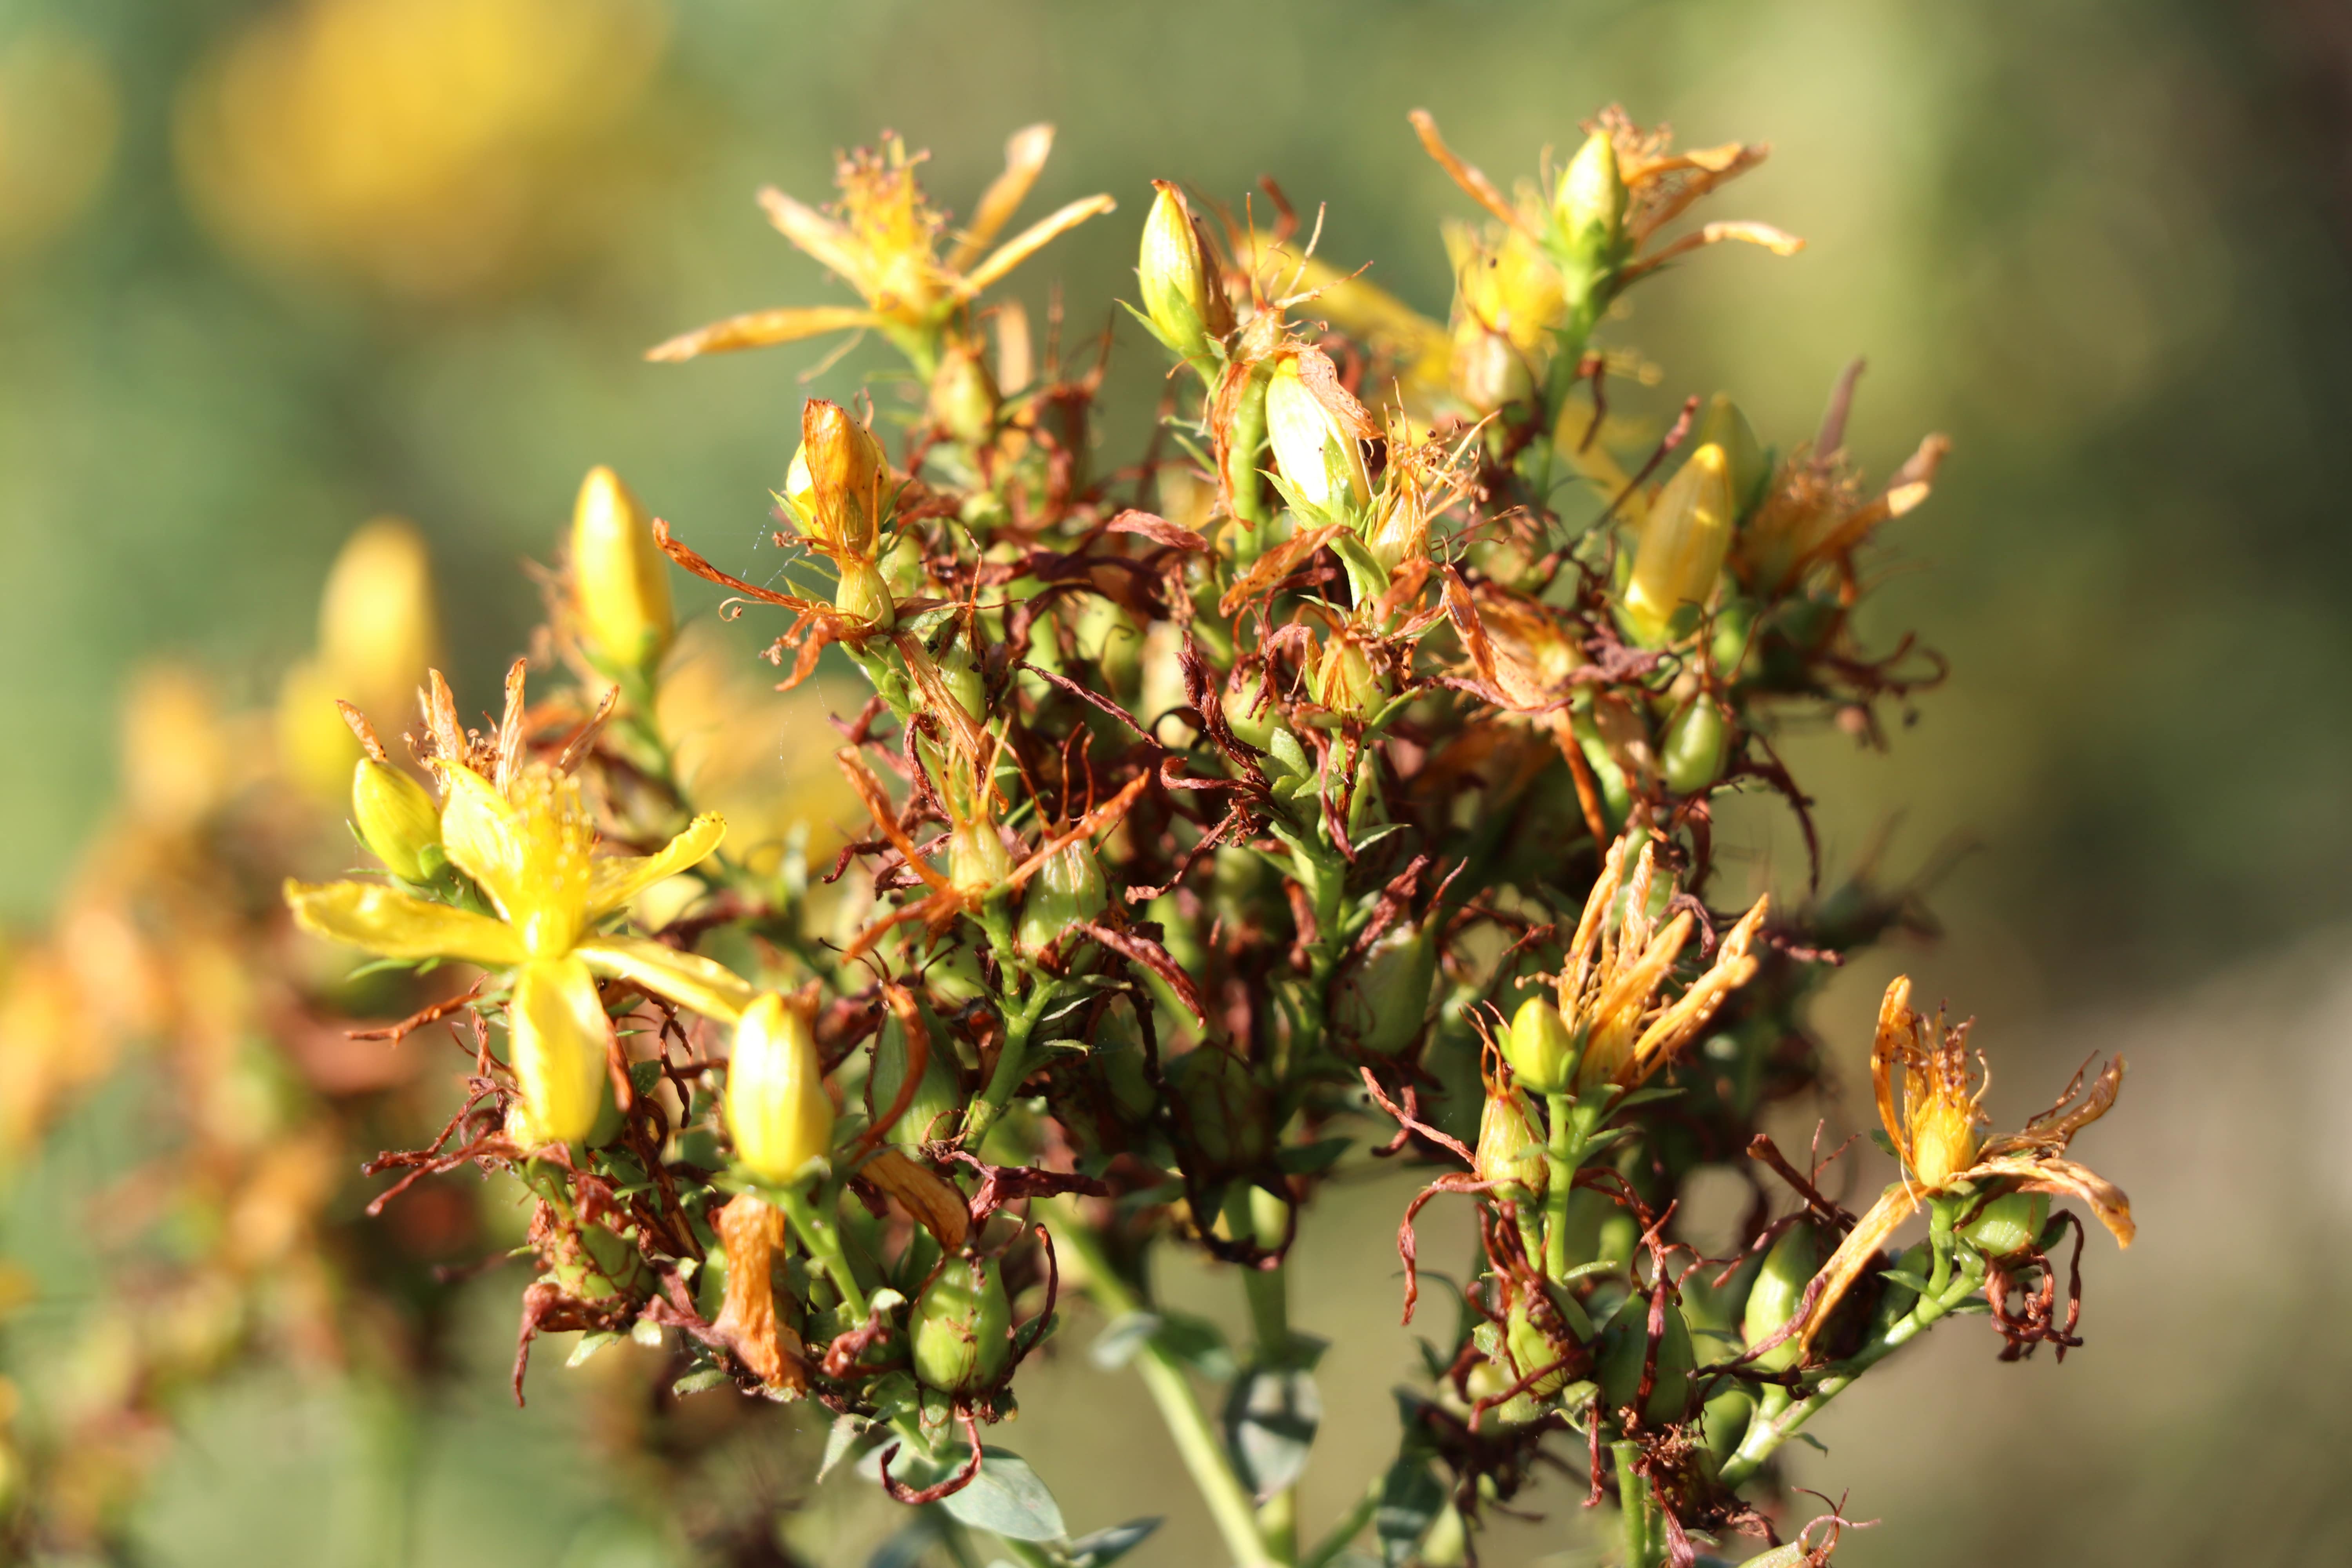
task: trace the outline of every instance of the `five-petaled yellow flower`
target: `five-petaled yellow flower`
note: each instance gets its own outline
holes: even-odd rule
[[[732,1023],[755,994],[749,985],[715,962],[644,938],[599,933],[598,927],[651,885],[695,866],[715,850],[726,830],[719,816],[701,815],[658,852],[646,857],[596,857],[596,831],[573,782],[542,763],[498,767],[504,790],[464,762],[438,756],[433,763],[444,793],[440,840],[449,860],[473,879],[498,911],[497,917],[434,902],[386,886],[353,881],[287,885],[286,895],[298,924],[320,936],[395,959],[451,958],[513,973],[509,1016],[514,1065],[535,1137],[545,1142],[578,1140],[591,1131],[600,1111],[611,1033],[594,976],[614,976],[707,1016]]]
[[[1971,1183],[1996,1195],[2013,1191],[2067,1194],[2084,1200],[2121,1245],[2127,1247],[2137,1233],[2126,1196],[2105,1178],[2063,1157],[2073,1136],[2105,1114],[2115,1103],[2125,1068],[2121,1058],[2113,1060],[2077,1100],[2078,1078],[2054,1106],[2019,1131],[1979,1142],[1980,1083],[1972,1089],[1966,1043],[1968,1025],[1948,1029],[1940,1014],[1932,1021],[1910,1008],[1910,981],[1905,975],[1892,982],[1883,1000],[1873,1052],[1873,1078],[1881,1121],[1905,1168],[1904,1179],[1887,1187],[1823,1268],[1821,1288],[1797,1342],[1808,1345],[1853,1284],[1877,1259],[1879,1247],[1928,1199]]]

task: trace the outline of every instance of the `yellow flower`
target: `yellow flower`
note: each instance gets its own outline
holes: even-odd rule
[[[2063,1157],[2074,1135],[2112,1109],[2126,1065],[2117,1057],[2079,1098],[2080,1075],[2053,1107],[2019,1131],[1979,1142],[1980,1084],[1971,1089],[1966,1042],[1969,1025],[1947,1029],[1940,1013],[1933,1021],[1911,1009],[1909,977],[1898,976],[1883,998],[1873,1053],[1874,1087],[1882,1123],[1905,1168],[1905,1179],[1887,1187],[1822,1270],[1821,1286],[1797,1343],[1808,1345],[1858,1277],[1875,1263],[1882,1244],[1929,1198],[1971,1184],[1995,1196],[2012,1192],[2044,1193],[2080,1197],[2125,1247],[2137,1233],[2126,1196],[2105,1179]]]
[[[789,998],[772,992],[761,994],[742,1012],[730,1061],[725,1102],[729,1127],[743,1164],[771,1181],[785,1181],[830,1151],[835,1117],[813,1031],[816,997],[813,988]]]
[[[450,860],[475,880],[498,911],[496,917],[433,902],[391,888],[356,881],[285,885],[297,923],[320,936],[395,959],[448,958],[515,973],[509,1013],[516,1069],[539,1137],[569,1141],[584,1135],[597,1118],[606,1026],[593,976],[618,977],[706,1016],[732,1022],[751,1000],[752,988],[716,962],[642,938],[595,933],[595,928],[646,889],[704,860],[725,835],[722,819],[706,813],[655,855],[595,858],[596,835],[574,784],[542,764],[520,766],[504,794],[469,766],[442,758],[436,763],[444,791],[440,841]]]
[[[771,221],[790,241],[850,285],[865,300],[865,307],[778,308],[729,318],[665,342],[646,353],[648,360],[680,361],[703,353],[775,344],[855,328],[875,327],[921,341],[932,339],[952,314],[1061,234],[1117,205],[1105,194],[1070,203],[990,252],[987,247],[1024,198],[1050,153],[1054,128],[1041,123],[1017,132],[1007,142],[1005,170],[983,195],[971,224],[944,258],[937,253],[944,219],[927,202],[915,174],[924,154],[908,155],[900,138],[887,135],[878,152],[860,148],[840,161],[835,179],[844,199],[828,216],[771,186],[759,195]]]
[[[1769,897],[1760,898],[1723,940],[1714,963],[1673,1003],[1654,1012],[1654,1002],[1693,930],[1693,915],[1682,912],[1661,930],[1649,912],[1655,875],[1654,845],[1638,827],[1612,846],[1583,913],[1558,985],[1559,1007],[1572,1035],[1584,1044],[1575,1079],[1580,1091],[1608,1082],[1628,1089],[1644,1081],[1710,1018],[1727,994],[1748,980],[1758,968],[1749,948],[1769,908]],[[1624,877],[1624,862],[1636,832],[1644,838],[1630,879]],[[1622,887],[1624,898],[1622,920],[1611,921]]]

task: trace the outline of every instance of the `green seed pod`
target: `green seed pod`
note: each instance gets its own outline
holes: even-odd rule
[[[1996,1198],[1987,1204],[1978,1217],[1961,1228],[1959,1234],[1989,1258],[2002,1258],[2020,1251],[2036,1241],[2047,1221],[2050,1206],[2048,1194],[2036,1193],[2012,1193]]]
[[[1310,685],[1315,701],[1339,717],[1365,722],[1375,717],[1386,700],[1386,691],[1360,640],[1343,634],[1330,641],[1315,668]]]
[[[1489,1093],[1484,1102],[1475,1152],[1476,1173],[1482,1181],[1516,1184],[1532,1196],[1539,1196],[1546,1191],[1549,1172],[1543,1139],[1526,1095],[1512,1090]]]
[[[407,773],[371,757],[362,757],[356,765],[352,786],[352,818],[364,843],[395,877],[411,883],[423,883],[431,876],[423,858],[440,845],[439,812],[428,794]]]
[[[835,606],[842,615],[870,624],[877,631],[887,631],[896,624],[896,605],[879,568],[873,562],[847,557],[840,563],[841,572],[835,596]]]
[[[1810,1223],[1800,1223],[1790,1227],[1775,1241],[1749,1293],[1741,1323],[1744,1342],[1752,1347],[1780,1329],[1796,1310],[1805,1290],[1823,1261],[1819,1234]],[[1798,1351],[1794,1336],[1759,1357],[1754,1363],[1760,1371],[1781,1371],[1793,1363]]]
[[[1041,867],[1024,889],[1016,933],[1016,945],[1024,955],[1034,961],[1080,924],[1096,919],[1108,904],[1108,890],[1098,858],[1090,843],[1081,840],[1055,854]]]
[[[1573,1083],[1581,1048],[1555,1005],[1539,995],[1524,1002],[1498,1043],[1517,1083],[1531,1093],[1549,1095],[1569,1092]]]
[[[1637,1395],[1647,1352],[1648,1297],[1637,1294],[1629,1297],[1600,1333],[1598,1382],[1608,1408],[1613,1410],[1631,1405]],[[1685,1420],[1692,1399],[1695,1352],[1688,1328],[1677,1303],[1670,1300],[1665,1306],[1651,1395],[1640,1411],[1644,1421],[1660,1426]]]
[[[934,423],[957,441],[968,447],[981,447],[993,434],[1001,398],[978,343],[956,342],[946,348],[929,387],[929,410]]]
[[[1177,1081],[1179,1117],[1191,1143],[1209,1172],[1230,1173],[1252,1170],[1265,1161],[1271,1143],[1270,1113],[1266,1092],[1250,1064],[1221,1047],[1203,1045],[1179,1058],[1171,1069]]]
[[[960,1258],[950,1259],[916,1303],[912,1325],[913,1363],[919,1380],[932,1389],[950,1394],[974,1392],[993,1384],[1001,1375],[1011,1352],[1011,1310],[998,1264],[994,1258]]]
[[[1718,1465],[1734,1451],[1746,1431],[1754,1409],[1754,1401],[1748,1393],[1736,1384],[1722,1390],[1707,1400],[1701,1411],[1702,1436],[1706,1452]]]
[[[1142,1039],[1129,1001],[1116,997],[1097,1016],[1092,1032],[1089,1058],[1110,1097],[1111,1105],[1120,1121],[1131,1128],[1148,1124],[1159,1105],[1159,1095],[1149,1076]]]
[[[1713,784],[1721,775],[1726,757],[1727,731],[1724,716],[1717,703],[1702,694],[1669,726],[1662,743],[1661,768],[1668,786],[1679,795],[1695,795]]]
[[[1420,1038],[1437,968],[1436,947],[1424,928],[1402,922],[1386,932],[1340,974],[1334,988],[1332,1017],[1339,1029],[1368,1055],[1387,1058],[1403,1051]]]
[[[929,1045],[923,1075],[907,1109],[887,1134],[892,1143],[910,1147],[933,1138],[949,1137],[960,1127],[964,1098],[949,1054],[951,1050],[945,1029],[926,1006],[922,1012]],[[905,1081],[908,1055],[906,1029],[895,1016],[887,1016],[876,1043],[866,1089],[868,1114],[878,1119],[894,1105]]]

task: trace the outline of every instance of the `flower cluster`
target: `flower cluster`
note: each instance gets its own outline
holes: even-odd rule
[[[1875,1361],[1980,1296],[2012,1356],[2076,1344],[2078,1277],[2058,1310],[2054,1196],[2078,1199],[2128,1243],[2128,1205],[2065,1149],[2115,1099],[2121,1064],[2018,1135],[1979,1141],[1964,1041],[1890,993],[1876,1047],[1878,1099],[1902,1178],[1857,1217],[1780,1156],[1759,1118],[1819,1079],[1804,1003],[1835,958],[1914,919],[1913,900],[1856,881],[1789,904],[1721,893],[1711,802],[1734,790],[1775,793],[1813,829],[1773,735],[1822,713],[1874,742],[1878,707],[1941,678],[1932,655],[1866,648],[1852,623],[1879,529],[1926,498],[1945,444],[1931,436],[1883,493],[1866,498],[1843,452],[1851,375],[1813,441],[1777,452],[1719,395],[1642,425],[1639,358],[1595,339],[1628,290],[1666,263],[1721,239],[1790,254],[1800,242],[1750,221],[1675,226],[1765,153],[1739,144],[1682,153],[1610,110],[1563,169],[1508,197],[1416,114],[1421,141],[1486,216],[1446,229],[1455,294],[1442,322],[1315,255],[1276,189],[1272,226],[1155,181],[1129,310],[1170,355],[1161,425],[1139,461],[1100,464],[1089,419],[1108,363],[1034,356],[1022,305],[989,291],[1109,197],[1076,201],[998,244],[1047,158],[1049,128],[1024,130],[964,227],[931,205],[902,142],[845,155],[834,209],[763,193],[770,218],[859,299],[736,316],[660,344],[659,361],[855,330],[877,332],[906,363],[895,402],[807,401],[776,498],[782,566],[757,584],[711,561],[604,468],[583,484],[543,647],[569,679],[534,702],[517,663],[498,717],[473,730],[436,671],[412,716],[349,705],[352,820],[378,872],[284,889],[293,924],[433,988],[439,965],[468,973],[391,1033],[449,1026],[466,1052],[467,1096],[436,1140],[375,1162],[409,1197],[467,1164],[517,1176],[532,1205],[516,1394],[534,1335],[557,1329],[666,1346],[674,1386],[823,1405],[835,1436],[929,1532],[989,1530],[1022,1562],[1108,1563],[1139,1531],[1072,1542],[1050,1491],[982,1429],[1013,1415],[1018,1369],[1081,1289],[1110,1317],[1097,1359],[1139,1369],[1238,1563],[1329,1562],[1369,1529],[1389,1562],[1469,1562],[1471,1531],[1550,1462],[1615,1499],[1628,1568],[1685,1563],[1732,1530],[1767,1537],[1771,1563],[1824,1562],[1845,1521],[1823,1515],[1787,1543],[1765,1473],[1780,1444]],[[1384,1477],[1315,1544],[1302,1540],[1296,1486],[1314,1436],[1316,1340],[1294,1329],[1286,1257],[1324,1182],[1398,1157],[1439,1168],[1400,1231],[1408,1319],[1419,1298],[1413,1217],[1436,1193],[1474,1200],[1481,1250]],[[823,742],[859,822],[832,866],[751,850],[698,794],[657,715],[680,681],[669,565],[724,587],[728,617],[776,616],[768,658],[797,686],[837,664],[871,689]],[[1231,1264],[1251,1308],[1246,1344],[1157,1303],[1148,1260],[1183,1246]],[[1710,1164],[1749,1173],[1759,1199],[1732,1257],[1704,1258],[1672,1226],[1684,1184]],[[1219,1432],[1193,1379],[1226,1383]],[[1885,1250],[1922,1208],[1929,1239]],[[405,760],[375,728],[408,719]]]

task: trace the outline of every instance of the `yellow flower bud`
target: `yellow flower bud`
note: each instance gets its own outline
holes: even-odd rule
[[[1138,270],[1146,318],[1164,344],[1189,361],[1211,361],[1213,342],[1223,338],[1233,327],[1231,305],[1214,276],[1208,249],[1179,190],[1168,181],[1154,181],[1157,196],[1143,230]]]
[[[1722,447],[1727,457],[1731,494],[1735,516],[1743,517],[1759,503],[1771,470],[1763,447],[1744,412],[1727,395],[1714,395],[1696,435],[1699,446],[1713,444]]]
[[[1569,286],[1581,300],[1619,265],[1628,194],[1612,137],[1605,129],[1592,132],[1561,176],[1555,199],[1554,216],[1570,263]]]
[[[388,763],[364,756],[357,763],[352,780],[352,803],[354,822],[366,847],[397,877],[413,884],[427,880],[430,874],[421,858],[426,850],[438,847],[440,833],[438,810],[430,796],[411,776]]]
[[[740,1163],[759,1176],[775,1182],[787,1181],[830,1151],[835,1110],[827,1092],[814,1033],[815,998],[813,991],[789,997],[771,992],[762,994],[747,1008],[738,1025],[724,1097],[728,1122]]]
[[[438,637],[427,552],[422,535],[404,520],[380,517],[353,532],[332,565],[321,599],[319,650],[333,694],[370,712],[389,713],[405,707],[436,657]]]
[[[572,524],[571,549],[573,602],[588,647],[611,668],[634,669],[650,667],[667,650],[675,628],[667,576],[668,563],[653,540],[650,520],[635,496],[609,467],[599,466],[589,472],[578,494]]]
[[[1484,1103],[1475,1153],[1476,1174],[1483,1181],[1517,1184],[1534,1195],[1541,1195],[1547,1188],[1549,1173],[1543,1140],[1526,1096],[1515,1089],[1506,1092],[1490,1092]]]
[[[1557,1006],[1544,997],[1532,997],[1522,1005],[1498,1043],[1517,1083],[1531,1092],[1547,1095],[1569,1092],[1575,1076],[1580,1047]]]
[[[1339,716],[1367,722],[1380,711],[1387,694],[1362,643],[1353,637],[1342,635],[1328,645],[1315,669],[1311,685],[1315,700]]]
[[[1274,372],[1266,389],[1265,414],[1268,439],[1283,474],[1296,491],[1315,506],[1335,512],[1361,509],[1370,503],[1371,484],[1360,437],[1370,434],[1370,419],[1358,402],[1339,384],[1329,361],[1313,350],[1285,359]]]
[[[579,1142],[590,1134],[603,1108],[610,1026],[586,963],[572,956],[528,962],[518,972],[509,1010],[513,1069],[520,1087],[530,1143]]]
[[[871,563],[876,557],[880,530],[890,497],[890,470],[882,448],[868,430],[836,404],[814,398],[803,406],[802,447],[794,459],[787,494],[801,510],[804,528],[844,566],[852,559]]]
[[[961,444],[976,447],[985,443],[993,433],[1001,399],[979,343],[961,340],[947,346],[929,389],[929,411],[933,423]]]
[[[335,705],[338,694],[333,679],[316,658],[290,663],[282,678],[273,721],[280,765],[292,779],[322,803],[333,801],[343,790],[352,764],[362,750]]]
[[[1624,618],[1636,639],[1652,646],[1669,639],[1677,613],[1705,605],[1713,593],[1730,539],[1734,512],[1728,458],[1723,447],[1710,441],[1700,446],[1660,493],[1643,523],[1623,602]]]

